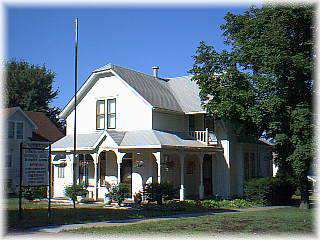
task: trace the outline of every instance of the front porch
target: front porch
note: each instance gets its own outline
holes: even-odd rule
[[[174,132],[166,132],[154,130],[140,130],[127,132],[113,131],[106,131],[88,134],[83,134],[78,136],[77,158],[73,160],[73,138],[70,134],[53,145],[53,163],[60,171],[64,170],[58,168],[64,164],[66,176],[59,178],[59,172],[54,174],[54,182],[53,187],[54,197],[64,196],[64,187],[72,184],[74,174],[78,183],[85,184],[89,192],[88,197],[96,200],[103,199],[108,187],[121,182],[129,185],[131,198],[142,189],[146,184],[154,182],[169,182],[180,191],[176,197],[182,200],[186,198],[203,199],[205,195],[220,194],[228,184],[228,174],[223,175],[219,172],[225,172],[223,168],[228,169],[228,164],[225,160],[223,150],[220,144],[207,144],[197,140],[188,133]],[[215,179],[216,175],[220,179]]]
[[[216,152],[207,152],[187,150],[156,150],[144,149],[136,150],[102,149],[97,152],[80,152],[75,162],[77,183],[81,183],[85,185],[89,193],[87,197],[96,200],[100,200],[104,198],[107,188],[118,183],[124,183],[129,186],[132,199],[137,192],[142,191],[145,184],[156,182],[167,182],[179,189],[179,193],[176,197],[182,200],[187,199],[202,199],[206,196],[212,195],[213,191],[213,176],[214,160],[216,157]],[[71,161],[68,169],[72,169],[73,161]]]

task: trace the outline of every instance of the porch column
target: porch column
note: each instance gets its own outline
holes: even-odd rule
[[[94,200],[97,200],[98,198],[98,156],[100,156],[96,153],[92,154],[91,155],[94,161],[94,170],[95,168],[94,175]]]
[[[160,183],[161,183],[161,163],[162,155],[160,151],[159,152],[151,153],[155,156],[158,167],[157,172],[157,182]]]
[[[199,199],[203,199],[204,197],[204,192],[203,177],[203,160],[204,154],[199,154],[200,172],[200,178],[199,193]]]
[[[122,153],[117,151],[116,153],[117,159],[117,173],[118,173],[117,177],[118,179],[117,178],[118,185],[121,181],[121,168],[122,160],[123,156],[127,153]]]
[[[179,154],[180,160],[180,201],[183,201],[184,199],[184,163],[185,153],[181,153]]]

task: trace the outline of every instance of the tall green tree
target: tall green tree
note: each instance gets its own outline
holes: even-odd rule
[[[5,86],[5,91],[6,95],[5,102],[6,107],[14,107],[18,106],[27,111],[36,111],[45,112],[48,117],[55,123],[60,130],[63,130],[64,124],[59,120],[58,115],[60,113],[60,109],[50,105],[53,99],[57,97],[59,91],[53,89],[53,84],[55,76],[55,73],[49,70],[44,66],[37,66],[24,61],[9,60],[11,61],[6,62],[6,74],[7,76]]]
[[[230,46],[230,50],[218,52],[213,47],[201,42],[194,57],[195,62],[190,72],[194,75],[193,79],[200,85],[200,96],[206,109],[217,117],[226,121],[233,122],[234,130],[243,136],[249,136],[260,137],[263,133],[275,140],[276,163],[279,168],[278,175],[284,177],[293,176],[298,181],[301,192],[301,206],[309,206],[309,198],[307,186],[307,174],[311,165],[313,148],[312,125],[312,93],[313,83],[312,72],[314,67],[313,30],[312,22],[315,10],[313,6],[271,6],[267,5],[260,8],[252,7],[240,15],[229,13],[225,16],[225,23],[221,26],[226,44]]]

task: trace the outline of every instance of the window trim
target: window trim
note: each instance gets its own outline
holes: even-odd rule
[[[98,99],[96,102],[96,130],[104,130],[106,126],[106,104],[104,99]],[[104,106],[104,113],[102,114],[98,114],[98,104],[99,102],[103,102]],[[104,124],[103,128],[98,128],[98,118],[99,116],[103,116]]]
[[[116,129],[116,124],[117,120],[116,122],[117,118],[116,116],[117,112],[117,103],[116,98],[108,98],[107,101],[107,105],[106,103],[107,108],[107,112],[106,113],[107,117],[106,126],[107,129]],[[115,112],[113,113],[109,113],[109,102],[112,101],[114,100],[115,108]],[[109,117],[110,115],[114,115],[114,127],[109,127],[110,118]]]

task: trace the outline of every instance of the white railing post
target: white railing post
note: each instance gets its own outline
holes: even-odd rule
[[[209,132],[207,127],[206,129],[206,133],[205,131],[206,135],[206,143],[208,146],[209,142]]]

